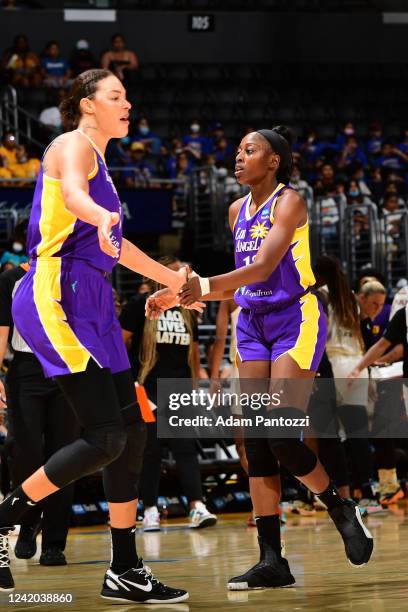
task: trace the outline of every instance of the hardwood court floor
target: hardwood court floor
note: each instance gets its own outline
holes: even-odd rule
[[[0,610],[57,610],[73,612],[112,610],[122,612],[136,609],[186,611],[255,611],[321,611],[384,612],[389,610],[408,611],[408,511],[405,503],[384,515],[369,517],[366,521],[375,538],[374,556],[369,565],[359,569],[352,568],[346,560],[341,540],[324,512],[308,518],[289,517],[285,536],[288,560],[297,582],[295,588],[245,592],[227,592],[226,585],[228,578],[241,573],[257,560],[256,529],[245,527],[246,515],[221,515],[217,526],[199,531],[188,529],[186,523],[172,521],[159,533],[138,534],[138,547],[145,560],[162,581],[172,586],[187,588],[190,593],[189,601],[170,606],[158,605],[140,607],[130,604],[111,605],[98,597],[102,579],[110,554],[109,534],[106,527],[71,530],[66,551],[69,566],[46,569],[38,564],[38,552],[34,560],[26,561],[13,559],[12,563],[18,592],[68,592],[74,594],[75,602],[69,605],[37,604],[26,605],[1,603]]]

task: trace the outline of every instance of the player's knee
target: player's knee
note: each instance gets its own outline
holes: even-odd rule
[[[112,462],[120,456],[124,450],[127,442],[127,437],[125,429],[119,424],[104,426],[86,433],[84,437],[88,443],[98,450],[100,455],[100,468]]]
[[[290,473],[297,477],[302,477],[311,472],[316,466],[317,462],[317,458],[314,452],[310,449],[302,441],[295,439],[270,439],[269,442],[270,447],[273,453],[281,465],[285,467]]]

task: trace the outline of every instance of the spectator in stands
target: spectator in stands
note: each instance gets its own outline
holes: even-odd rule
[[[51,40],[46,45],[41,57],[42,57],[41,61],[43,74],[43,84],[47,87],[53,87],[64,88],[70,85],[70,72],[67,60],[61,56],[58,42]]]
[[[394,171],[403,171],[406,167],[408,160],[408,155],[398,148],[394,146],[393,142],[387,141],[382,145],[381,154],[375,162],[378,167],[383,168],[387,170]]]
[[[304,155],[308,162],[313,162],[317,159],[324,147],[323,143],[318,139],[316,130],[314,128],[310,128],[307,133],[306,138],[304,142],[300,144],[299,148],[299,152]]]
[[[353,179],[349,181],[347,188],[347,204],[362,204],[366,203],[370,201],[370,199],[362,193],[358,180]]]
[[[385,188],[383,179],[380,167],[375,167],[371,169],[368,181],[368,185],[373,199],[376,203],[380,200],[384,193],[384,188]]]
[[[5,186],[9,184],[7,180],[12,178],[12,174],[8,167],[7,166],[7,161],[4,157],[0,155],[0,187]]]
[[[303,193],[311,187],[306,180],[302,179],[301,173],[299,165],[294,163],[292,167],[292,173],[290,181],[290,185],[295,189]]]
[[[182,141],[184,146],[191,154],[198,161],[200,161],[203,155],[211,152],[210,149],[211,148],[208,140],[201,132],[201,126],[198,120],[193,120],[190,126],[190,130],[189,134],[185,135]]]
[[[361,194],[363,195],[364,199],[370,199],[371,191],[366,181],[365,177],[365,173],[363,165],[359,162],[355,162],[354,164],[350,164],[348,169],[349,175],[351,180],[354,180],[357,184]]]
[[[28,258],[24,250],[24,244],[18,235],[15,235],[10,242],[6,250],[2,254],[0,258],[0,265],[4,266],[5,264],[10,263],[14,266],[18,266],[24,263],[28,262]]]
[[[146,151],[156,156],[160,154],[162,145],[161,140],[158,136],[151,131],[148,119],[143,116],[138,119],[135,133],[132,138],[132,141],[141,142],[145,147]]]
[[[345,168],[349,167],[353,163],[358,162],[365,167],[368,163],[367,158],[364,152],[360,147],[357,138],[353,135],[346,135],[345,139],[345,143],[342,149],[340,157],[338,161],[338,168]]]
[[[337,150],[340,152],[344,149],[344,147],[347,143],[347,139],[351,136],[355,136],[355,130],[353,122],[350,121],[345,124],[341,134],[338,134],[336,138],[336,142],[335,142]]]
[[[384,140],[383,129],[381,123],[377,122],[373,122],[369,127],[369,132],[366,147],[367,154],[371,160],[372,159],[378,156],[381,152]]]
[[[170,168],[169,177],[173,179],[184,180],[190,173],[194,166],[189,155],[187,151],[182,150],[177,156],[176,160],[176,164],[174,168]]]
[[[45,133],[45,139],[47,142],[51,140],[61,133],[63,128],[61,115],[59,107],[62,102],[66,98],[67,94],[65,89],[60,88],[53,92],[53,103],[48,107],[42,110],[39,117],[39,120],[43,126]]]
[[[28,43],[28,39],[26,35],[21,34],[16,36],[11,47],[4,52],[2,60],[2,68],[5,72],[9,81],[13,86],[25,88],[31,87],[36,88],[40,87],[42,83],[41,64],[38,55],[31,51]]]
[[[144,385],[150,401],[157,407],[157,381],[161,378],[195,379],[199,369],[198,329],[195,315],[190,311],[176,307],[169,309],[156,321],[146,320],[144,311],[147,294],[135,296],[124,306],[120,319],[124,341],[130,350],[129,355],[133,371],[139,383]],[[168,444],[174,456],[182,493],[188,498],[190,513],[190,528],[208,527],[216,523],[217,517],[209,512],[203,502],[202,486],[197,448],[194,439],[168,439]],[[147,438],[140,489],[144,505],[144,513],[143,526],[145,531],[160,531],[160,520],[157,504],[157,498],[159,493],[162,441],[157,435],[157,422],[151,422],[147,424]],[[167,257],[158,260],[172,270],[179,270],[182,264],[176,257]],[[155,283],[149,282],[149,293],[156,291],[160,287]]]
[[[146,154],[145,146],[140,142],[133,142],[130,147],[130,161],[125,166],[125,170],[123,174],[126,187],[131,188],[145,188],[153,186],[150,181],[155,176],[155,172],[152,166],[146,162],[145,156]]]
[[[215,145],[214,154],[216,162],[223,162],[230,168],[232,168],[234,163],[234,158],[233,153],[232,146],[227,140],[225,136],[223,136],[216,141]]]
[[[40,167],[40,160],[37,158],[31,156],[24,145],[18,145],[16,148],[16,163],[10,164],[9,168],[12,173],[13,177],[23,179],[35,179],[38,175]],[[20,183],[24,186],[24,182]]]
[[[1,146],[0,147],[0,157],[2,157],[4,161],[4,166],[9,169],[12,165],[17,163],[17,143],[15,135],[11,132],[6,132],[3,137]]]
[[[138,58],[135,52],[126,48],[124,37],[120,34],[114,34],[111,39],[111,49],[103,54],[101,60],[101,68],[110,70],[122,81],[131,82],[139,66]]]
[[[90,49],[88,41],[84,39],[79,39],[76,43],[75,47],[71,55],[69,63],[72,78],[76,78],[79,74],[85,71],[96,67],[96,62],[94,57]]]
[[[319,171],[319,177],[318,186],[319,192],[323,195],[335,195],[336,191],[335,174],[333,166],[330,164],[323,164]]]

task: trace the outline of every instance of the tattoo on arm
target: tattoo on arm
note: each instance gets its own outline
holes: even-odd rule
[[[61,144],[66,140],[65,136],[67,134],[63,134],[59,136],[50,144],[46,153],[46,157],[44,158],[42,163],[43,169],[44,172],[47,173],[48,167],[46,160],[48,154],[51,149],[56,147]]]

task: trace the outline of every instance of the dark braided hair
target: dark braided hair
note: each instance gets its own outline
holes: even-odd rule
[[[294,140],[293,132],[286,126],[276,126],[271,129],[262,129],[257,131],[270,145],[274,153],[276,153],[280,158],[280,162],[276,177],[278,181],[287,184],[289,183],[292,172],[293,161],[292,156],[292,147]]]
[[[98,82],[112,75],[111,71],[100,69],[91,69],[79,74],[73,83],[68,99],[63,100],[59,108],[61,113],[62,120],[65,126],[71,129],[77,127],[81,116],[80,103],[81,99],[86,98],[92,98],[95,94]]]

